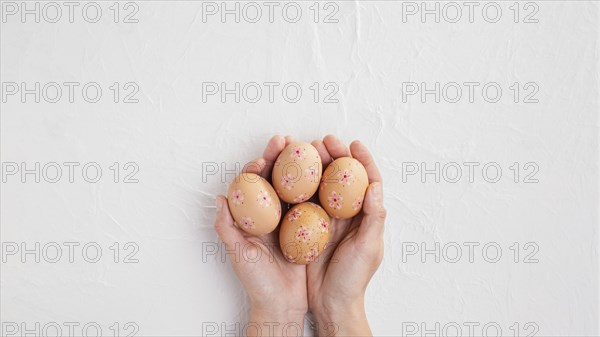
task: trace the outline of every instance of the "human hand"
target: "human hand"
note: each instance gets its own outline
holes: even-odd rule
[[[244,287],[248,295],[250,303],[250,317],[248,327],[258,324],[260,330],[253,328],[248,328],[248,335],[277,336],[282,336],[285,330],[287,334],[295,334],[294,329],[298,329],[298,335],[302,335],[304,317],[308,309],[306,275],[306,267],[287,262],[280,251],[278,242],[279,232],[279,226],[274,232],[261,236],[255,236],[248,234],[239,228],[233,219],[224,196],[217,196],[217,215],[215,223],[215,229],[226,247],[234,270]],[[294,140],[290,137],[274,136],[269,142],[262,157],[255,160],[245,165],[243,171],[260,175],[265,179],[270,180],[273,164],[283,149]]]
[[[319,334],[346,336],[370,336],[371,332],[364,312],[364,297],[367,285],[382,261],[383,255],[383,236],[386,211],[383,205],[382,178],[371,155],[366,147],[358,141],[354,141],[349,149],[334,136],[328,135],[324,139],[312,142],[322,158],[324,167],[337,158],[351,156],[362,163],[367,172],[369,183],[362,211],[355,217],[348,219],[332,219],[330,243],[317,260],[307,266],[308,299],[310,308],[317,322],[317,330]]]

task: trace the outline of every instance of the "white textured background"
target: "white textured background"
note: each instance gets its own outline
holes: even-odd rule
[[[400,335],[410,326],[419,326],[416,336],[424,335],[423,327],[453,334],[457,325],[467,337],[471,321],[476,335],[496,335],[493,327],[484,332],[483,325],[501,327],[503,335],[599,336],[598,319],[598,54],[599,4],[594,1],[538,1],[520,4],[517,24],[513,2],[495,2],[503,9],[498,23],[486,22],[477,3],[472,24],[462,1],[463,17],[456,23],[415,15],[403,21],[403,3],[390,1],[335,2],[337,23],[323,23],[323,16],[334,9],[321,3],[319,23],[314,22],[313,2],[301,2],[302,16],[296,24],[283,21],[280,2],[271,24],[265,10],[258,24],[211,16],[204,22],[201,2],[138,2],[137,23],[123,23],[124,2],[119,23],[113,22],[112,2],[100,2],[104,14],[96,24],[83,21],[80,1],[71,24],[65,11],[59,23],[35,23],[32,17],[7,16],[1,26],[1,76],[4,99],[1,108],[1,157],[4,175],[8,164],[96,162],[104,169],[99,183],[87,183],[77,168],[71,184],[65,166],[60,182],[34,181],[35,176],[7,176],[1,187],[1,319],[5,335],[9,324],[61,324],[78,321],[77,335],[85,323],[98,322],[104,335],[114,335],[109,327],[118,321],[120,335],[126,335],[125,322],[135,322],[138,336],[195,336],[206,333],[206,324],[218,324],[220,336],[246,318],[246,296],[227,262],[206,254],[218,241],[213,230],[214,196],[227,190],[219,174],[202,177],[212,162],[230,169],[260,155],[272,134],[290,134],[307,141],[332,133],[348,143],[358,138],[371,148],[384,175],[387,213],[385,260],[367,290],[367,313],[375,335]],[[279,85],[272,103],[265,94],[257,104],[212,96],[202,101],[202,83],[269,82],[296,82],[304,89],[299,103],[284,102]],[[479,85],[470,103],[465,85],[460,102],[434,101],[433,95],[402,98],[403,82],[434,83],[495,82],[504,90],[498,103],[485,102]],[[65,89],[59,103],[34,102],[33,96],[7,95],[8,82],[33,83],[98,82],[104,91],[99,103],[85,103],[78,87],[72,104]],[[426,163],[428,168],[453,162],[461,164],[464,176],[456,183],[417,174],[402,180],[403,163]],[[42,247],[50,243],[78,242],[73,263],[69,263],[65,246],[59,263],[48,263],[49,252],[11,255],[5,251],[14,243],[33,249],[38,241]],[[114,103],[110,84],[136,82],[138,103]],[[113,182],[113,162],[138,164],[137,183],[131,184]],[[104,249],[99,263],[88,263],[82,257],[81,246],[94,241]],[[481,166],[497,162],[503,173],[497,184],[484,181]],[[438,241],[440,253],[409,255],[402,251],[413,244],[433,249]],[[338,83],[337,103],[323,103],[326,82]],[[123,263],[128,241],[139,247],[134,265]],[[527,82],[535,83],[537,103],[524,103]],[[503,249],[498,263],[488,262],[496,251],[481,249],[489,242]],[[464,162],[479,162],[471,182]],[[316,104],[310,86],[317,81],[322,88]],[[112,243],[120,243],[119,264],[113,261]],[[522,182],[535,165],[537,183]],[[516,104],[510,86],[517,81],[521,89]],[[455,244],[463,247],[461,258],[452,264]],[[537,5],[536,23],[522,22]],[[510,167],[516,161],[521,169],[517,183]],[[470,262],[467,242],[478,244]],[[520,244],[516,260],[514,242]]]

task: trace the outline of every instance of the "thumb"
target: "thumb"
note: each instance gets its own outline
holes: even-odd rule
[[[386,220],[386,211],[383,204],[383,197],[382,182],[374,182],[368,187],[363,206],[364,217],[357,233],[360,238],[364,240],[375,240],[383,237],[385,218]]]
[[[215,223],[215,229],[218,235],[224,243],[228,249],[234,248],[236,244],[240,244],[246,240],[240,231],[235,225],[235,224],[228,207],[227,200],[224,196],[220,195],[216,197],[216,207],[217,211]]]

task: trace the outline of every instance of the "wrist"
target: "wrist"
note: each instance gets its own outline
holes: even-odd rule
[[[347,306],[331,307],[326,307],[324,306],[318,309],[315,309],[311,311],[316,321],[325,324],[335,323],[338,324],[351,322],[355,322],[358,320],[362,320],[366,318],[364,306],[356,304],[358,305]]]
[[[270,336],[294,336],[303,335],[304,319],[306,311],[303,312],[298,310],[276,310],[251,307],[249,320],[246,329],[246,334],[249,336],[265,337]]]
[[[356,316],[364,313],[364,294],[350,297],[342,296],[334,298],[322,296],[318,301],[313,301],[309,306],[311,313],[317,318],[342,318],[348,316]]]
[[[361,299],[352,303],[346,303],[334,305],[323,305],[317,308],[311,309],[315,322],[318,336],[370,336],[371,332],[368,323],[364,306],[364,301]]]

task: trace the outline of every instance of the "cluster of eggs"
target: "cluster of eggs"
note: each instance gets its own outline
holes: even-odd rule
[[[329,164],[323,173],[322,161],[317,149],[310,144],[302,142],[296,142],[287,146],[281,153],[274,164],[272,172],[272,185],[265,179],[255,174],[243,173],[234,180],[228,189],[228,203],[232,216],[240,228],[250,234],[260,236],[274,231],[281,221],[279,236],[281,250],[287,260],[297,264],[307,264],[315,260],[329,242],[331,218],[341,219],[353,217],[360,212],[368,184],[368,179],[366,171],[362,164],[354,158],[348,157],[339,158]],[[309,201],[317,191],[320,205]],[[282,208],[290,205],[281,222]]]

